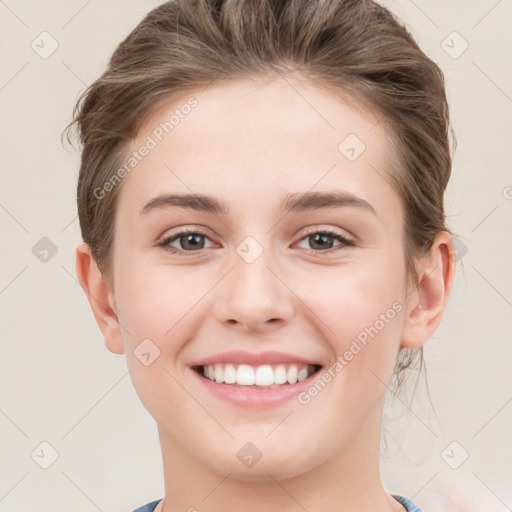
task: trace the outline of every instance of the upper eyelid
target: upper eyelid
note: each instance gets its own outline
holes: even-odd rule
[[[197,228],[188,226],[183,228],[177,228],[181,230],[169,235],[164,234],[158,238],[164,240],[171,238],[176,238],[178,235],[190,233],[204,235],[211,238],[208,228],[201,227]],[[311,229],[305,228],[308,230],[303,234],[300,239],[311,234],[320,233],[327,233],[342,237],[348,239],[354,238],[351,234],[340,233],[336,232],[336,228],[330,228],[312,227]]]
[[[210,235],[210,230],[202,226],[198,227],[192,226],[193,227],[187,226],[183,227],[178,227],[176,231],[171,234],[167,234],[170,230],[166,230],[162,235],[157,238],[163,241],[168,239],[177,237],[183,234],[191,233],[195,234],[195,233],[203,235],[212,238],[212,235]]]
[[[354,238],[353,236],[345,233],[341,233],[337,232],[336,228],[325,228],[311,227],[313,228],[307,230],[305,234],[301,237],[301,239],[309,235],[317,233],[327,233],[332,235],[333,236],[337,236],[350,240]]]

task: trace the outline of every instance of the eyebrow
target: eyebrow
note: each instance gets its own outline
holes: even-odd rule
[[[376,212],[372,205],[363,199],[347,191],[332,191],[328,192],[309,192],[288,194],[283,200],[281,204],[281,210],[286,213],[291,212],[299,212],[310,211],[324,208],[355,207],[369,212],[376,216]],[[200,194],[166,194],[154,198],[142,207],[139,213],[142,215],[154,210],[171,206],[189,209],[202,212],[217,214],[229,214],[229,205],[225,202],[211,196]]]

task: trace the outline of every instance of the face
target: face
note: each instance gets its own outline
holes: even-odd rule
[[[384,396],[399,350],[406,296],[406,279],[402,240],[404,217],[399,197],[386,180],[394,160],[383,123],[355,106],[350,98],[340,98],[297,79],[267,81],[240,81],[195,91],[160,107],[145,123],[128,152],[138,151],[140,160],[124,179],[117,208],[113,261],[113,303],[122,328],[122,342],[136,392],[157,423],[161,437],[215,472],[246,480],[291,477],[311,470],[367,441],[379,429]],[[301,380],[265,388],[249,386],[252,377],[264,385],[284,379],[294,380],[295,367]],[[191,194],[210,197],[195,202],[169,197]],[[204,366],[214,380],[204,377]]]

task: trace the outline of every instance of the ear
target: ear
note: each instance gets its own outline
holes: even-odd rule
[[[93,256],[89,244],[83,243],[76,248],[76,270],[79,281],[87,297],[97,323],[104,337],[107,348],[112,352],[116,354],[120,354],[124,353],[124,348],[121,335],[119,322],[115,310],[115,304],[113,295],[109,290],[107,284],[100,271]]]
[[[455,256],[452,235],[446,231],[442,231],[436,237],[428,254],[418,261],[416,266],[419,282],[419,286],[408,292],[408,298],[406,302],[406,313],[402,335],[401,346],[407,348],[417,348],[425,344],[440,324],[452,285],[455,269]]]

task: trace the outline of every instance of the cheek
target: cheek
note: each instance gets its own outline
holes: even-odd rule
[[[379,265],[378,271],[373,272],[372,268],[354,265],[322,276],[318,275],[313,279],[309,279],[301,286],[300,296],[305,298],[304,302],[317,317],[316,325],[320,321],[324,326],[323,331],[327,339],[332,340],[332,345],[338,352],[345,349],[352,339],[363,333],[359,338],[364,339],[364,329],[376,324],[379,331],[391,331],[390,326],[397,323],[397,313],[401,308],[403,284],[403,277],[395,268]]]
[[[118,306],[118,316],[130,334],[124,333],[132,344],[144,338],[151,338],[157,343],[163,343],[177,336],[182,330],[194,308],[211,287],[205,279],[200,276],[198,272],[192,273],[178,267],[174,268],[161,266],[147,266],[141,265],[137,268],[127,265],[119,272],[118,285],[116,289],[116,302]]]
[[[163,424],[169,421],[172,411],[190,406],[190,397],[183,390],[178,382],[182,378],[177,373],[175,364],[183,347],[193,338],[194,326],[194,308],[207,291],[205,284],[200,285],[197,277],[189,279],[183,269],[162,266],[136,265],[125,265],[118,273],[118,285],[116,289],[119,320],[125,328],[122,332],[127,364],[134,387],[141,401],[149,412]]]
[[[367,307],[365,315],[359,315],[357,323],[351,333],[349,346],[344,353],[345,360],[349,360],[347,368],[349,374],[353,374],[352,382],[357,382],[361,389],[361,393],[372,393],[375,397],[384,394],[394,369],[399,352],[404,313],[404,306],[399,279],[396,283],[377,283],[372,292],[372,299],[366,301]],[[358,299],[364,302],[364,296]],[[353,312],[356,318],[357,312]]]
[[[337,274],[318,279],[301,291],[301,296],[307,297],[306,304],[315,314],[310,317],[315,319],[315,324],[329,344],[332,354],[331,375],[334,375],[331,389],[340,405],[345,404],[348,410],[363,412],[382,398],[396,363],[400,342],[400,337],[403,321],[403,276],[399,261],[385,265],[381,260],[378,265],[352,266],[341,271]]]
[[[365,279],[346,280],[344,290],[334,286],[329,301],[323,296],[317,295],[314,310],[329,327],[321,327],[320,322],[316,322],[330,346],[332,361],[330,365],[319,378],[324,382],[314,382],[300,399],[301,404],[312,403],[312,416],[332,424],[332,431],[344,432],[348,435],[351,427],[347,425],[347,417],[350,416],[352,426],[362,424],[369,414],[383,399],[396,362],[399,346],[403,309],[399,295],[393,292],[390,287],[376,286],[380,283]]]

